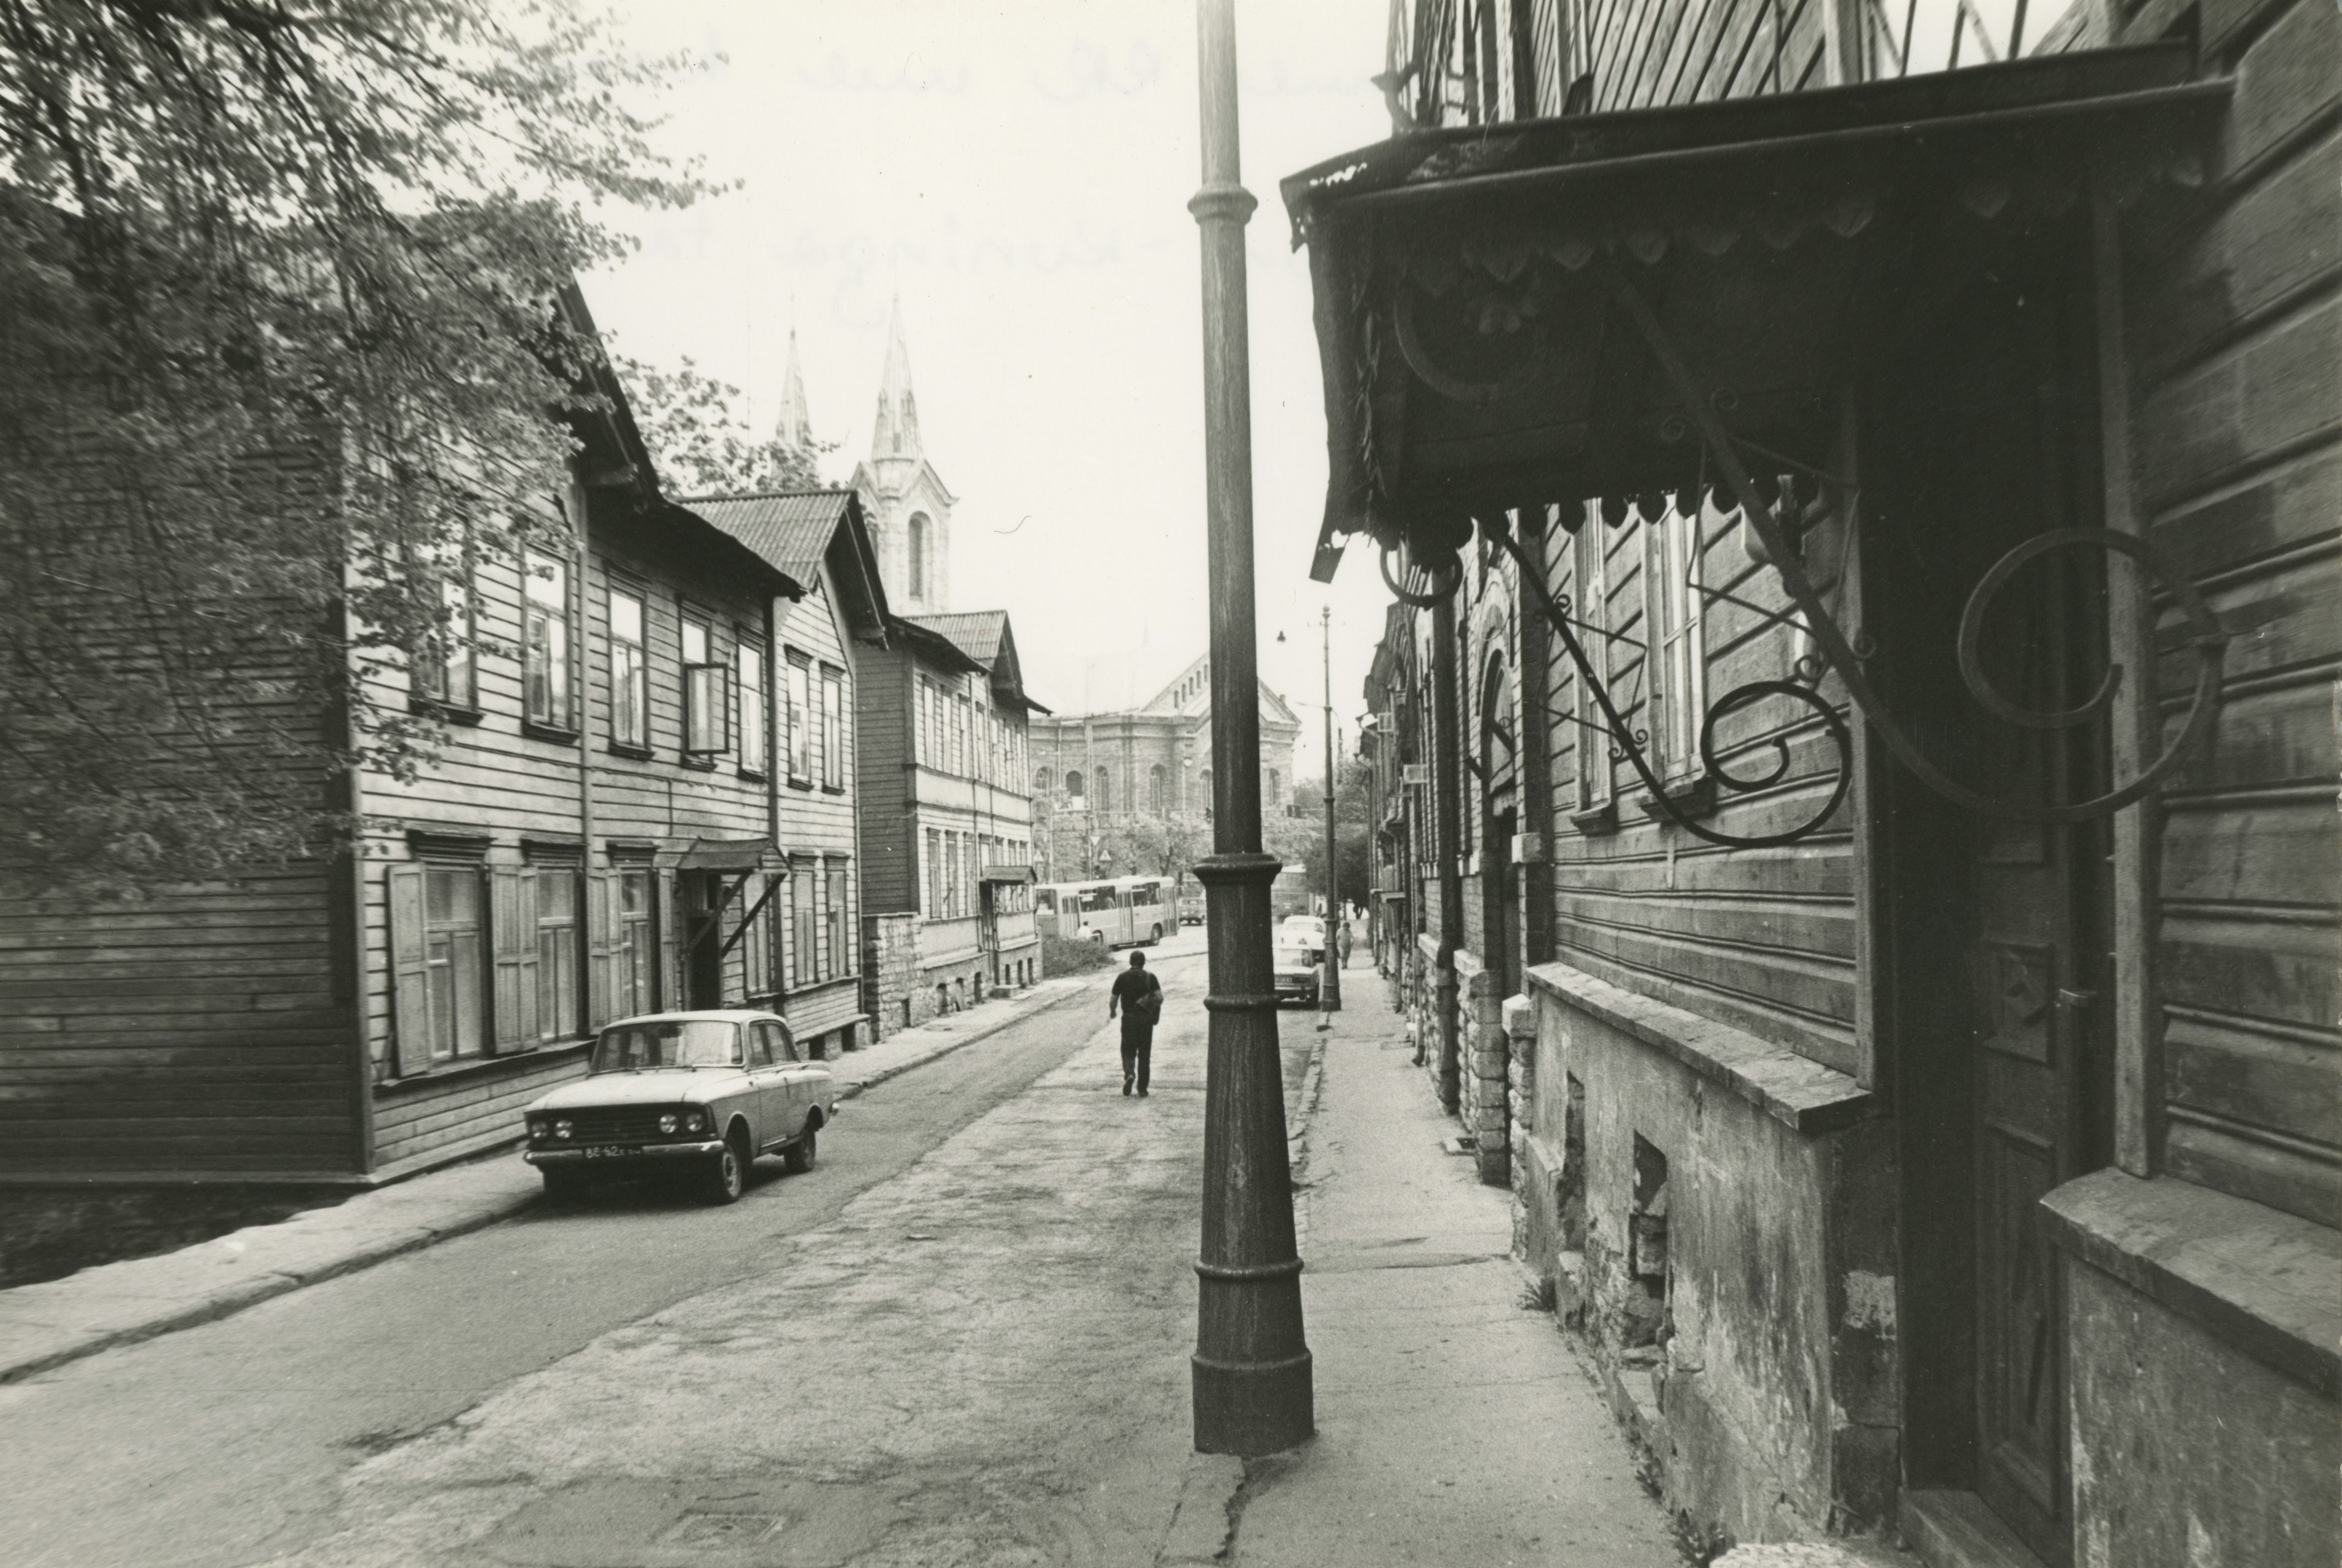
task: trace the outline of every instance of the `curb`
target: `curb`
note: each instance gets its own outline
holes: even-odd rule
[[[411,1224],[310,1265],[275,1270],[210,1289],[195,1298],[144,1318],[97,1330],[65,1328],[27,1321],[18,1337],[32,1343],[25,1349],[0,1353],[0,1386],[100,1353],[228,1317],[266,1301],[502,1222],[541,1200],[541,1193],[532,1184],[509,1198],[485,1202],[474,1212],[438,1223]],[[1055,995],[940,1044],[936,1048],[839,1087],[838,1101],[856,1098],[865,1091],[1087,994],[1091,987],[1077,984]],[[38,1291],[43,1284],[16,1286],[17,1290]],[[155,1255],[165,1259],[194,1250]],[[0,1302],[15,1293],[0,1290]]]

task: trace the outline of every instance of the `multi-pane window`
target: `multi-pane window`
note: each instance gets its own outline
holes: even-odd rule
[[[1689,515],[1673,506],[1659,522],[1647,522],[1650,617],[1656,667],[1651,684],[1659,716],[1652,733],[1662,776],[1668,780],[1696,775],[1703,765],[1696,751],[1705,712],[1706,668],[1703,625],[1701,505],[1694,500]]]
[[[468,554],[442,561],[429,569],[439,579],[442,617],[416,651],[413,664],[415,694],[455,709],[476,708],[476,657],[474,638],[473,589]]]
[[[579,975],[578,889],[576,874],[565,869],[549,868],[539,872],[535,877],[536,1015],[538,1041],[561,1039],[575,1027],[579,1015]]]
[[[826,974],[833,977],[851,974],[855,967],[851,958],[846,914],[847,877],[844,869],[831,869],[826,874],[824,915],[826,936]]]
[[[943,840],[942,831],[931,828],[926,831],[926,919],[939,919],[945,916]]]
[[[434,1062],[481,1053],[485,1038],[483,980],[482,874],[476,866],[426,867],[424,876],[425,908],[424,960],[430,1057]]]
[[[1095,809],[1101,814],[1110,813],[1112,808],[1111,774],[1109,769],[1102,766],[1096,770],[1095,786],[1096,797]]]
[[[610,741],[614,745],[640,748],[648,746],[647,665],[645,646],[645,604],[640,597],[614,589],[608,594],[608,663],[610,684]]]
[[[1609,617],[1606,532],[1598,502],[1588,502],[1586,519],[1576,535],[1576,618],[1588,628],[1580,640],[1596,679],[1608,687],[1612,668],[1607,628]],[[1610,753],[1612,741],[1589,682],[1580,680],[1578,685],[1577,784],[1579,810],[1595,810],[1612,801],[1614,778]]]
[[[819,978],[817,938],[819,913],[817,907],[819,872],[812,862],[799,862],[792,868],[789,894],[792,920],[792,982],[800,986],[813,984]]]
[[[810,710],[810,667],[802,655],[790,654],[786,669],[786,702],[789,713],[788,775],[793,782],[809,784],[813,777],[813,756],[814,736]]]
[[[1149,778],[1149,811],[1158,815],[1165,814],[1166,807],[1166,776],[1165,768],[1159,764],[1151,768]]]
[[[562,561],[533,552],[524,552],[523,655],[525,714],[529,721],[550,727],[569,728],[574,724],[569,649],[568,568]]]
[[[821,748],[824,783],[826,787],[839,789],[845,788],[845,721],[844,684],[842,672],[825,667],[822,676]]]
[[[656,950],[650,873],[646,870],[623,870],[617,874],[619,908],[613,964],[614,1016],[623,1017],[651,1012],[655,1006],[654,971]]]
[[[685,724],[685,752],[696,755],[713,755],[727,749],[728,694],[724,667],[714,660],[708,625],[686,617],[682,623],[681,644]]]
[[[739,765],[743,771],[763,773],[767,766],[766,654],[761,635],[744,630],[739,634],[736,654],[739,696]]]

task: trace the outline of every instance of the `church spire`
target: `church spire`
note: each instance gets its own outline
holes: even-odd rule
[[[810,427],[809,408],[803,380],[796,331],[793,326],[790,331],[785,384],[780,415],[775,432],[776,439],[784,449],[793,452],[810,453],[814,444]]]
[[[892,309],[885,365],[871,450],[873,460],[898,457],[916,459],[922,455],[917,413],[903,328],[899,299],[896,295]]]

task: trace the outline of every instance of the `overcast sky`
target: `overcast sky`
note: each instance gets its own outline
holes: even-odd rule
[[[952,523],[954,607],[1010,611],[1032,694],[1062,713],[1141,701],[1206,648],[1198,240],[1185,204],[1199,184],[1193,0],[647,0],[628,8],[628,35],[641,50],[726,57],[676,95],[665,145],[739,188],[686,212],[640,221],[641,254],[586,285],[596,316],[625,354],[673,366],[682,356],[749,391],[760,426],[776,418],[790,329],[796,329],[816,434],[840,444],[826,472],[841,484],[868,450],[890,300],[900,295],[927,454],[959,500]],[[1355,545],[1330,592],[1306,580],[1325,477],[1323,412],[1305,256],[1292,251],[1276,184],[1283,175],[1388,134],[1378,91],[1387,0],[1244,0],[1237,5],[1245,183],[1261,201],[1248,242],[1260,666],[1271,684],[1296,702],[1316,703],[1321,686],[1317,614],[1332,605],[1334,710],[1352,734],[1386,598],[1370,545]],[[1941,64],[1950,0],[1923,0],[1915,67]],[[1317,710],[1305,707],[1307,773],[1318,770]],[[1983,10],[2004,39],[2012,0],[1986,0]]]
[[[796,326],[816,434],[841,444],[825,471],[841,484],[868,450],[890,299],[900,296],[927,454],[959,500],[952,520],[954,607],[1010,611],[1032,694],[1060,712],[1145,699],[1207,646],[1197,230],[1185,205],[1199,184],[1193,4],[1023,0],[1013,7],[916,0],[764,4],[661,0],[628,18],[637,45],[727,56],[676,96],[665,142],[741,188],[691,210],[641,222],[642,253],[624,267],[586,281],[596,315],[623,353],[667,365],[688,355],[706,372],[749,389],[760,426],[776,418],[790,328]],[[1305,256],[1293,252],[1275,185],[1285,174],[1387,134],[1379,92],[1385,0],[1240,6],[1244,175],[1261,204],[1249,232],[1260,667],[1279,691],[1314,704],[1321,693],[1319,609],[1333,604],[1335,713],[1353,734],[1361,684],[1386,596],[1365,547],[1346,562],[1331,594],[1306,578],[1325,484],[1324,424]],[[1317,712],[1306,707],[1310,773],[1317,770]]]

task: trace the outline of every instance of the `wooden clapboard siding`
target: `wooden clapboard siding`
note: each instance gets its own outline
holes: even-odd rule
[[[235,883],[171,887],[120,912],[19,903],[0,906],[0,1173],[49,1174],[104,1172],[240,1171],[300,1173],[350,1171],[357,1156],[348,1012],[335,998],[326,932],[328,866],[321,861],[250,875]]]
[[[843,954],[833,954],[827,970],[802,987],[792,979],[783,1012],[800,1038],[820,1034],[851,1022],[860,1012],[862,872],[856,805],[861,720],[856,705],[857,673],[851,634],[835,573],[826,562],[803,600],[776,606],[775,681],[785,681],[789,653],[802,654],[810,663],[809,698],[816,739],[811,779],[801,784],[786,776],[786,765],[776,764],[780,844],[793,857],[818,856],[816,877],[838,870],[846,873]],[[842,785],[834,789],[826,784],[826,759],[820,750],[822,674],[825,668],[844,673]],[[783,977],[797,975],[796,932],[778,912],[788,895],[784,892],[766,913],[778,922],[784,945]]]
[[[910,653],[900,645],[883,648],[865,646],[858,654],[862,678],[856,686],[856,750],[863,811],[859,837],[864,913],[916,911],[920,902],[916,827],[912,814],[913,729],[916,720],[916,664]]]
[[[2214,178],[2180,215],[2140,215],[2127,229],[2137,490],[2152,540],[2195,579],[2227,630],[2229,688],[2207,752],[2182,769],[2165,791],[2157,884],[2163,904],[2154,973],[2164,1017],[2165,1166],[2177,1174],[2333,1225],[2342,1213],[2342,830],[2335,814],[2337,675],[2342,666],[2342,22],[2324,0],[2222,0],[2199,15],[2207,68],[2233,74],[2235,103]],[[2176,614],[2165,614],[2155,679],[2169,727],[2178,724],[2192,674]],[[2134,36],[2168,24],[2168,5],[2148,5],[2131,24]]]
[[[532,1099],[583,1070],[583,1047],[571,1047],[498,1061],[457,1078],[403,1080],[385,1086],[377,1094],[374,1114],[377,1165],[391,1165],[520,1135],[520,1110]],[[459,1080],[464,1092],[451,1092]]]
[[[1545,679],[1552,723],[1547,753],[1553,784],[1547,821],[1522,825],[1549,834],[1554,862],[1554,937],[1557,956],[1597,977],[1734,1025],[1849,1074],[1861,1067],[1854,1027],[1857,983],[1851,834],[1842,807],[1839,820],[1795,846],[1735,851],[1706,844],[1659,818],[1629,765],[1614,764],[1614,822],[1576,823],[1580,766],[1602,766],[1606,742],[1576,724],[1576,668],[1555,638]],[[1780,783],[1742,794],[1725,791],[1704,824],[1739,835],[1781,831],[1810,816],[1830,789],[1837,754],[1816,722],[1777,698],[1724,727],[1726,742],[1783,741],[1791,763]],[[1746,680],[1781,677],[1794,654],[1788,632],[1751,610],[1712,600],[1702,620],[1708,702]],[[1637,514],[1616,529],[1596,522],[1607,570],[1603,616],[1576,615],[1645,642],[1644,524]],[[1784,604],[1777,582],[1749,565],[1730,530],[1707,540],[1703,581],[1768,610]],[[1617,644],[1609,658],[1614,698],[1631,725],[1653,729],[1644,652]],[[1581,604],[1573,536],[1555,527],[1548,554],[1548,586]],[[1599,665],[1603,638],[1581,630],[1579,636]],[[1770,771],[1766,753],[1748,759],[1751,771]],[[1833,681],[1824,694],[1844,704]]]

